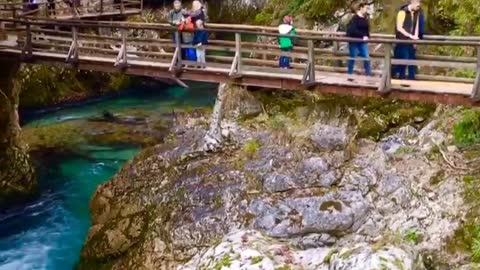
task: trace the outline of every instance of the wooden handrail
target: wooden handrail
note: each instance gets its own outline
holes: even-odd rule
[[[373,38],[367,41],[355,38],[321,35],[314,36],[298,35],[296,36],[284,35],[277,33],[261,33],[256,31],[236,30],[229,28],[223,29],[207,28],[210,32],[219,33],[239,33],[243,35],[259,35],[271,37],[294,37],[299,40],[327,41],[330,42],[336,41],[341,42],[358,42],[392,44],[405,44],[428,45],[455,46],[470,46],[475,47],[480,45],[480,41],[476,41],[475,39],[463,40],[451,40],[447,39],[443,40],[405,40],[378,38]],[[165,31],[173,32],[177,28],[161,24],[137,23],[128,23],[122,24],[111,22],[95,22],[76,20],[67,20],[69,21],[60,20],[42,19],[25,22],[24,20],[4,19],[0,19],[0,21],[17,23],[22,24],[27,24],[38,26],[58,26],[69,27],[92,28],[106,27],[129,30],[142,30]]]
[[[0,19],[0,22],[12,22],[26,26],[26,39],[19,38],[19,42],[23,45],[23,54],[31,59],[40,53],[48,55],[54,53],[66,56],[68,62],[76,63],[84,57],[92,57],[96,59],[111,59],[116,66],[125,69],[139,61],[151,61],[153,65],[166,65],[173,74],[184,71],[182,64],[191,65],[192,63],[182,58],[182,50],[196,47],[180,43],[180,34],[175,27],[163,24],[135,23],[126,23],[122,24],[102,21],[58,20],[43,19],[27,20]],[[270,70],[276,65],[275,59],[280,55],[297,59],[292,62],[293,72],[303,74],[301,81],[305,86],[317,85],[316,71],[323,70],[339,71],[344,70],[334,65],[334,61],[344,61],[353,60],[344,52],[337,52],[325,49],[315,48],[315,41],[344,42],[357,42],[362,41],[339,35],[320,34],[312,35],[300,34],[294,38],[305,42],[296,45],[294,50],[287,52],[280,51],[277,45],[269,45],[256,43],[242,39],[246,35],[266,36],[275,38],[292,36],[265,31],[261,32],[250,30],[251,26],[245,26],[238,30],[231,26],[223,28],[213,27],[209,24],[207,30],[213,33],[233,33],[235,37],[234,41],[213,39],[206,48],[211,52],[215,51],[224,52],[223,56],[209,55],[208,59],[214,60],[215,68],[226,69],[230,77],[240,77],[248,75],[252,68]],[[392,65],[405,65],[428,66],[440,71],[448,69],[474,70],[476,75],[474,80],[470,77],[457,79],[453,81],[472,83],[471,99],[480,100],[480,41],[469,37],[457,38],[432,39],[415,41],[399,40],[388,38],[371,38],[367,43],[382,44],[384,48],[367,58],[355,58],[355,60],[374,61],[383,61],[383,68],[375,70],[374,74],[380,74],[382,78],[376,79],[379,93],[388,93],[392,88],[392,78],[391,69]],[[477,57],[465,57],[457,58],[453,56],[425,55],[415,60],[392,59],[392,46],[400,43],[426,45],[451,46],[469,46],[477,49]],[[169,36],[175,32],[175,43],[170,39],[158,39],[131,37],[133,30],[148,30]],[[122,35],[118,37],[82,33],[82,29],[90,31],[101,28],[114,28]],[[73,31],[56,31],[40,28],[45,27],[60,26]],[[158,48],[171,49],[175,51],[157,51]],[[251,55],[260,55],[260,60]],[[171,57],[166,64],[165,57]],[[441,80],[437,76],[430,79]]]

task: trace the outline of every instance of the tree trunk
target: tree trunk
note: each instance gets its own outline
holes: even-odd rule
[[[214,107],[210,120],[209,130],[208,130],[206,136],[205,134],[204,141],[202,147],[202,151],[213,151],[219,147],[222,141],[221,123],[223,118],[223,104],[225,93],[226,84],[220,84],[218,88],[217,98]]]
[[[20,66],[19,60],[15,59],[5,60],[0,58],[0,156],[0,209],[25,199],[35,192],[37,185],[34,170],[29,157],[27,146],[22,140],[20,135],[21,131],[18,114],[19,96],[20,90],[14,78]]]

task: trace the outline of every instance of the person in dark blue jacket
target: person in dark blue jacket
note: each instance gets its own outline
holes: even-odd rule
[[[208,33],[205,29],[204,22],[201,20],[197,20],[196,23],[196,28],[193,40],[193,44],[196,48],[197,62],[201,64],[203,68],[204,66],[205,68],[206,60],[206,47],[208,44]]]
[[[348,74],[353,74],[355,61],[354,58],[359,56],[366,59],[364,63],[365,72],[367,76],[372,76],[370,61],[368,60],[369,56],[369,50],[367,41],[370,37],[370,33],[369,22],[367,18],[367,6],[365,2],[361,2],[354,7],[356,14],[352,18],[347,27],[347,36],[350,38],[354,38],[359,39],[364,41],[349,42],[349,46],[350,58],[348,62]]]

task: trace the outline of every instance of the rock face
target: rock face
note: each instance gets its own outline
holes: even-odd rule
[[[377,142],[355,138],[355,126],[337,125],[348,121],[330,121],[321,115],[331,115],[306,108],[300,121],[294,113],[304,102],[287,101],[292,108],[284,114],[282,105],[264,104],[267,111],[254,118],[235,113],[219,124],[225,139],[217,152],[198,151],[208,127],[191,118],[181,132],[174,133],[175,141],[146,150],[121,170],[113,180],[99,187],[91,203],[93,223],[82,251],[79,269],[210,269],[294,269],[298,266],[307,269],[424,269],[416,252],[432,252],[444,255],[441,248],[449,236],[453,234],[464,214],[461,188],[456,184],[458,177],[444,168],[441,160],[427,160],[423,151],[431,141],[424,140],[433,130],[402,129]],[[433,181],[440,173],[443,181]],[[238,112],[238,103],[230,109]]]
[[[19,68],[19,62],[3,60],[0,63],[2,67],[0,71],[0,209],[14,203],[15,201],[24,199],[34,193],[36,188],[36,180],[35,175],[27,150],[27,146],[22,141],[20,137],[21,129],[19,123],[18,109],[19,99],[19,90],[18,85],[14,82],[14,78]]]
[[[397,247],[389,245],[372,247],[362,242],[347,248],[319,248],[300,250],[293,248],[286,244],[264,236],[256,231],[243,231],[239,230],[231,233],[225,237],[221,243],[196,256],[184,266],[178,270],[219,269],[261,269],[266,270],[287,269],[322,270],[375,270],[379,269],[402,270],[420,270],[425,269],[422,264],[421,258],[412,247],[405,245]]]

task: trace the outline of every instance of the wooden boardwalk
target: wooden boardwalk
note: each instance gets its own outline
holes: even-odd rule
[[[253,87],[284,89],[313,89],[329,93],[365,96],[384,96],[401,99],[452,104],[476,105],[479,98],[479,74],[480,60],[476,57],[451,57],[443,55],[419,55],[419,60],[392,60],[391,49],[396,41],[388,37],[375,37],[369,42],[375,45],[380,44],[380,49],[373,53],[369,59],[376,68],[374,77],[345,74],[346,68],[338,66],[339,61],[344,63],[349,59],[344,52],[319,47],[324,42],[348,42],[347,38],[323,33],[303,34],[299,30],[298,44],[292,52],[281,52],[274,41],[278,35],[271,29],[251,30],[249,26],[233,26],[209,25],[213,36],[232,36],[236,38],[224,39],[212,38],[207,49],[207,65],[199,68],[197,63],[183,60],[181,50],[192,46],[172,42],[172,34],[180,35],[174,29],[162,24],[155,24],[61,21],[16,22],[25,26],[25,30],[9,35],[8,40],[0,41],[0,57],[16,57],[20,60],[30,63],[43,63],[104,72],[124,72],[128,74],[180,80],[189,80],[211,82],[229,82]],[[480,47],[480,41],[474,37],[452,38],[444,38],[440,40],[431,39],[415,42],[420,46],[463,46]],[[414,64],[420,66],[419,80],[411,81],[391,79],[391,64]],[[282,55],[293,57],[292,69],[278,69],[278,58]],[[471,70],[476,78],[462,78],[438,74],[450,74],[457,70]],[[244,41],[248,36],[250,41],[252,36],[263,36],[272,41],[263,43]],[[99,28],[107,28],[113,29],[111,34],[99,34]],[[138,29],[148,34],[151,38],[136,36]],[[62,27],[62,32],[46,28],[55,26]],[[97,34],[92,34],[92,29],[98,29]]]

